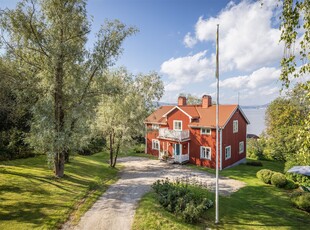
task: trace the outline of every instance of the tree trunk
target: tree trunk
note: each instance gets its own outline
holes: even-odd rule
[[[112,141],[113,137],[112,138],[113,134],[114,133],[110,133],[109,137],[110,139],[110,166],[113,167],[113,139]]]
[[[120,148],[122,137],[122,133],[121,135],[118,142],[116,151],[113,165],[112,167],[114,168],[116,165],[118,155]]]
[[[56,177],[60,178],[64,176],[64,152],[59,152],[61,153],[56,154],[54,161],[54,165],[55,175]]]
[[[64,118],[63,97],[63,79],[64,75],[63,62],[63,58],[64,58],[62,54],[60,54],[57,61],[56,65],[55,74],[55,79],[54,100],[54,106],[55,126],[55,130],[57,134],[57,139],[62,137],[61,136],[63,135],[64,131]],[[64,147],[62,146],[57,146],[58,150],[55,155],[57,156],[54,158],[55,172],[55,176],[58,177],[63,177],[64,173],[65,153]],[[56,141],[56,145],[59,145],[58,140],[57,140]]]
[[[64,152],[64,163],[70,163],[69,153],[69,149],[66,149]]]

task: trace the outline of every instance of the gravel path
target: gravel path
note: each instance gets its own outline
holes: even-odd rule
[[[118,181],[109,187],[109,188],[93,206],[93,207],[84,214],[77,226],[72,226],[68,223],[63,226],[63,229],[88,230],[129,230],[131,227],[137,204],[140,199],[146,192],[150,191],[150,185],[158,179],[167,177],[173,179],[185,177],[196,183],[202,184],[212,190],[214,190],[215,184],[215,179],[213,174],[209,174],[204,172],[191,169],[181,165],[169,164],[155,160],[139,157],[127,157],[118,159],[118,163],[124,164],[125,168],[122,172]],[[220,178],[220,195],[228,195],[246,185],[242,182],[227,178]]]

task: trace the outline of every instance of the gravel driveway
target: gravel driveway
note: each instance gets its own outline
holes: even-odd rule
[[[93,206],[93,207],[84,214],[77,226],[72,226],[68,223],[64,225],[63,229],[88,230],[129,230],[132,224],[135,211],[138,202],[143,195],[151,189],[150,185],[158,179],[167,177],[172,179],[186,177],[214,190],[215,184],[215,179],[213,174],[209,174],[205,172],[195,170],[185,166],[165,163],[158,160],[152,160],[141,157],[124,157],[117,161],[125,166],[124,170],[121,172],[120,179],[114,184],[109,187],[109,188]],[[220,195],[228,195],[231,193],[236,191],[246,185],[242,182],[227,178],[220,178]]]

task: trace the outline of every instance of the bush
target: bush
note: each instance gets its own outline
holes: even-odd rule
[[[287,179],[287,182],[284,188],[288,190],[290,190],[298,188],[298,184],[294,183],[295,182],[289,179]]]
[[[271,178],[271,184],[274,185],[279,188],[283,188],[286,185],[287,181],[285,175],[281,173],[277,172],[273,173],[273,174]]]
[[[310,193],[306,192],[301,192],[297,191],[299,192],[294,192],[291,196],[291,200],[294,205],[298,208],[304,210],[308,212],[310,212]]]
[[[245,163],[247,164],[245,165],[256,166],[263,166],[262,162],[258,161],[250,161]]]
[[[310,177],[308,176],[295,173],[287,173],[285,174],[287,178],[291,180],[300,185],[307,186],[305,187],[310,187]]]
[[[167,210],[178,215],[182,216],[185,222],[192,223],[198,221],[202,214],[212,206],[213,202],[206,197],[201,194],[195,193],[188,184],[178,182],[174,183],[169,181],[169,179],[164,180],[158,180],[151,186],[158,195],[158,200],[161,205]]]
[[[263,153],[264,147],[264,140],[260,139],[247,139],[247,157],[250,158],[258,160],[264,159]]]
[[[257,178],[261,180],[262,181],[267,184],[271,184],[271,178],[274,173],[273,171],[266,169],[261,169],[263,170],[259,170],[256,174]]]

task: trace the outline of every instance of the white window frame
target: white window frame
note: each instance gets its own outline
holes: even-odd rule
[[[211,128],[201,128],[200,131],[201,135],[211,135]],[[204,130],[208,131],[206,132],[202,131]]]
[[[152,149],[155,150],[159,150],[160,144],[159,140],[155,139],[152,139]]]
[[[200,158],[202,159],[211,160],[211,147],[203,146],[201,146],[200,149]],[[209,157],[208,155],[206,156],[207,151],[209,151]],[[204,151],[206,152],[203,152]]]
[[[237,133],[238,131],[238,120],[234,120],[233,123],[233,133]]]
[[[159,125],[157,124],[152,124],[152,129],[155,130],[159,130]]]
[[[173,130],[180,131],[182,131],[182,120],[174,120],[173,123]],[[175,124],[177,123],[177,122],[181,124],[181,125],[180,129],[177,129]]]
[[[227,146],[226,148],[225,146],[225,160],[226,160],[231,158],[231,146]],[[228,148],[229,149],[230,150],[229,153],[230,153],[228,158],[227,153]]]
[[[244,153],[244,141],[240,141],[242,142],[239,142],[239,153],[240,154]],[[240,148],[241,147],[242,145],[242,148]]]

